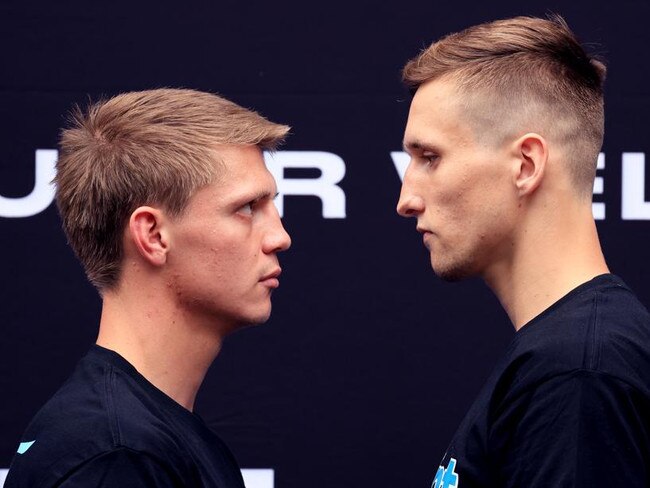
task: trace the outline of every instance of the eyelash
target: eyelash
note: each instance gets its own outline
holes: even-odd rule
[[[437,154],[423,154],[421,158],[425,161],[425,165],[430,167],[431,166],[440,158]]]
[[[254,207],[257,202],[256,201],[252,201],[247,203],[240,208],[240,212],[244,213],[246,215],[252,215],[253,213]]]
[[[258,198],[256,199],[248,202],[239,208],[238,212],[242,212],[246,215],[250,216],[254,213],[255,209],[255,207],[265,198]],[[276,193],[272,198],[274,200],[279,194],[280,193]]]

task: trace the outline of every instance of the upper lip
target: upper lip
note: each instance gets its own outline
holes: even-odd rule
[[[416,228],[416,230],[420,233],[431,233],[431,231],[422,227],[418,225]]]
[[[280,275],[282,271],[280,267],[278,267],[271,272],[263,276],[260,280],[260,281],[264,281],[264,280],[276,278]]]

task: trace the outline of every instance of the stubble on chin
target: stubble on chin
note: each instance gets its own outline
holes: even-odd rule
[[[450,262],[437,262],[433,255],[431,258],[431,264],[434,274],[439,278],[446,282],[457,282],[474,276],[477,274],[472,271],[472,262],[468,259],[461,259]]]

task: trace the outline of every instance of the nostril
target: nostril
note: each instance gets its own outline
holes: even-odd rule
[[[416,202],[413,198],[409,198],[409,199],[399,202],[397,206],[397,212],[400,216],[407,217],[412,217],[418,213]]]

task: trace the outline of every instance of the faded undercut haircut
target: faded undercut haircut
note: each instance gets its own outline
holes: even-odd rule
[[[522,135],[528,132],[538,132],[562,145],[569,172],[578,194],[591,197],[598,154],[602,145],[604,129],[603,86],[606,70],[603,63],[587,54],[560,15],[553,15],[548,20],[534,17],[518,17],[481,24],[447,36],[434,43],[406,64],[402,73],[404,83],[414,92],[426,82],[444,77],[454,82],[461,97],[461,108],[468,113],[478,132],[500,140],[506,137]]]
[[[83,265],[90,282],[101,292],[115,287],[119,280],[123,251],[123,232],[131,214],[139,206],[147,205],[161,207],[172,216],[180,216],[194,192],[215,180],[228,162],[218,160],[218,145],[258,146],[261,150],[273,150],[286,137],[289,127],[273,123],[256,113],[216,95],[187,89],[157,89],[147,91],[124,93],[107,100],[92,104],[85,110],[74,108],[68,128],[62,130],[55,182],[56,188],[56,201],[68,241]]]

